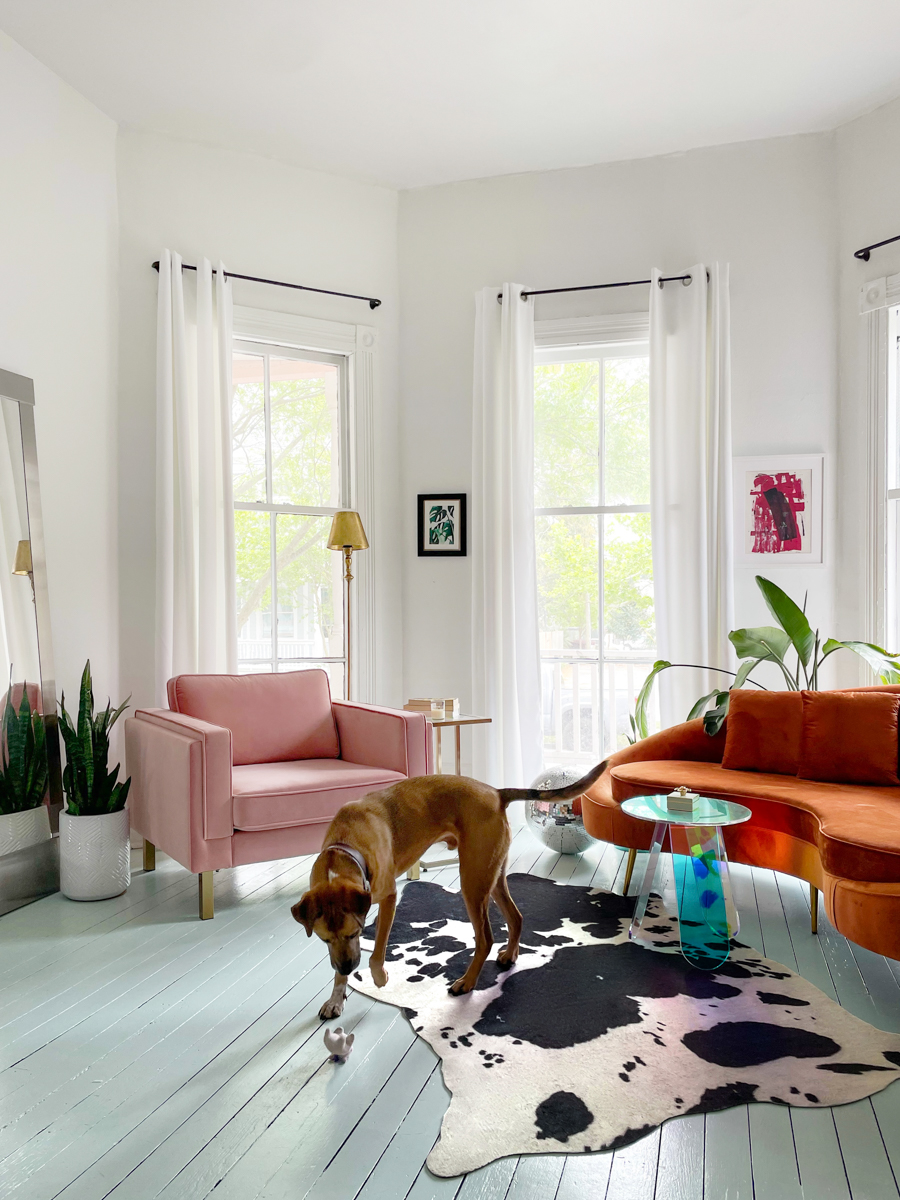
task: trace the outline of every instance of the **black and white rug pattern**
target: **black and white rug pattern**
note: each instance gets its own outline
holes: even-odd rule
[[[459,998],[448,994],[447,986],[464,972],[474,940],[461,896],[430,882],[407,883],[399,903],[386,960],[388,986],[376,989],[367,970],[356,972],[350,984],[369,997],[402,1007],[416,1032],[438,1052],[451,1101],[427,1165],[438,1176],[452,1176],[475,1169],[501,1156],[553,1152],[578,1153],[619,1148],[642,1137],[670,1117],[758,1101],[805,1106],[844,1104],[877,1092],[900,1076],[900,1035],[885,1033],[851,1015],[803,978],[736,941],[730,960],[714,971],[695,970],[677,953],[660,953],[629,942],[627,932],[635,899],[520,874],[509,876],[510,890],[525,918],[521,952],[517,966],[503,973],[494,959],[506,930],[492,905],[495,948],[475,991]],[[677,941],[677,926],[657,902],[659,944]],[[370,946],[375,924],[365,931]]]

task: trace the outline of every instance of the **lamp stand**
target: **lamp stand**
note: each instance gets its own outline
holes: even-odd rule
[[[353,547],[346,544],[343,548],[345,569],[344,579],[345,583],[346,643],[346,697],[348,701],[352,700],[351,669],[352,637],[351,612],[351,583],[353,579],[352,562]]]

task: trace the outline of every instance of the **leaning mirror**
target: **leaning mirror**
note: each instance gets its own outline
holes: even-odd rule
[[[46,569],[35,434],[33,381],[0,369],[0,659],[8,672],[0,693],[0,915],[59,889],[58,822],[62,799],[55,685],[52,659]]]

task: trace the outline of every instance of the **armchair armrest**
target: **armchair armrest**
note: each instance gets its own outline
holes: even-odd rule
[[[620,764],[641,761],[679,760],[705,762],[721,762],[724,751],[726,733],[724,725],[717,735],[710,737],[704,730],[702,717],[661,730],[611,755],[607,761],[607,768],[586,795],[590,798],[609,800],[612,796],[610,774]]]
[[[358,764],[396,771],[409,777],[430,774],[432,770],[432,740],[430,726],[422,714],[343,701],[333,701],[332,707],[340,741],[340,755],[342,759]]]
[[[125,723],[126,765],[132,780],[129,802],[133,825],[140,833],[191,870],[202,871],[232,864],[230,847],[233,829],[231,730],[164,709],[138,710]]]

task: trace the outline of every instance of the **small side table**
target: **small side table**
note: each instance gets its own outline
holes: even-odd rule
[[[434,728],[436,732],[434,760],[436,774],[443,774],[442,757],[442,736],[444,728],[455,727],[455,771],[450,773],[461,775],[461,726],[487,724],[492,722],[492,718],[484,716],[462,715],[457,717],[434,719],[426,714],[426,719]],[[407,878],[413,880],[419,878],[420,870],[458,863],[458,857],[454,856],[446,858],[433,860],[419,860],[407,873]]]
[[[721,828],[746,822],[753,815],[744,805],[700,796],[691,811],[668,810],[665,795],[631,797],[620,806],[626,815],[655,824],[650,854],[629,933],[630,938],[651,949],[665,950],[655,935],[659,914],[648,915],[648,903],[652,893],[663,891],[656,887],[662,853],[668,840],[674,879],[681,952],[691,965],[712,971],[729,957],[731,938],[739,932],[739,920],[733,900],[726,852]]]

